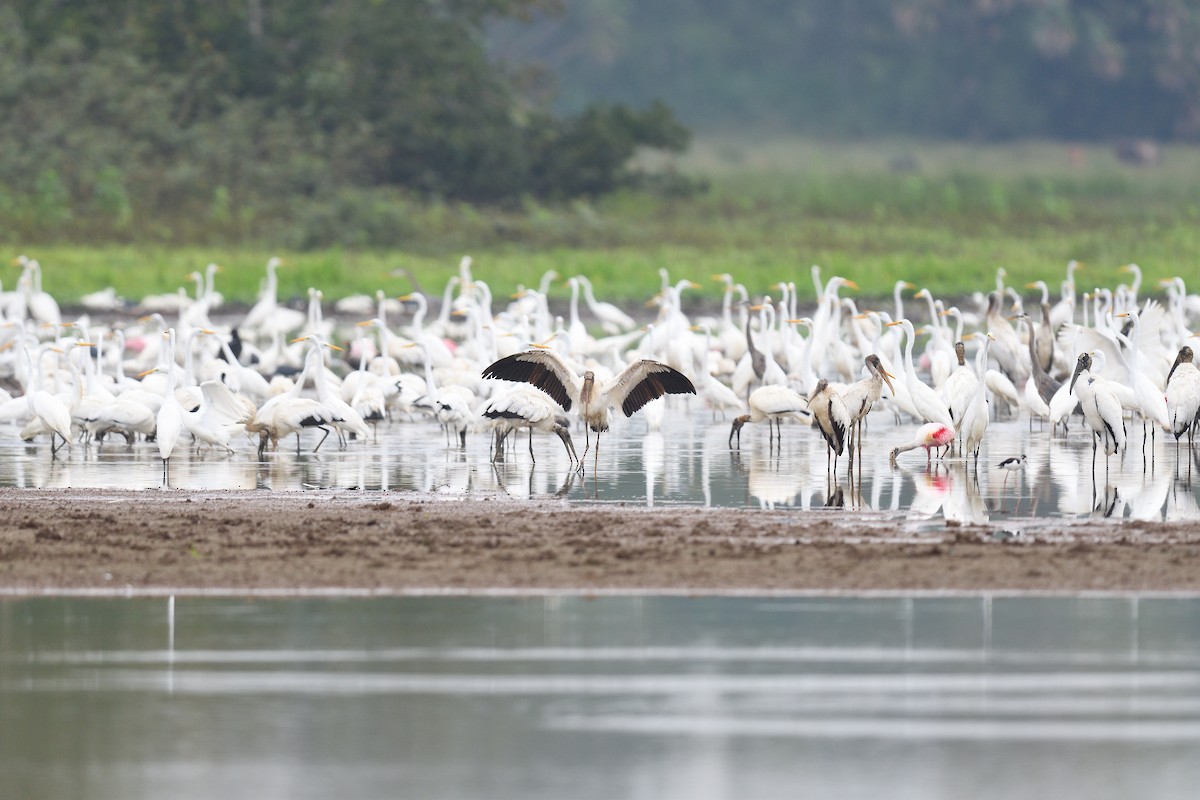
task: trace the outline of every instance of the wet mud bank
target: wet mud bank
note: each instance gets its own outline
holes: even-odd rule
[[[1200,530],[1192,524],[1033,520],[1028,527],[911,529],[892,518],[852,513],[569,505],[560,501],[524,502],[495,497],[460,499],[406,492],[219,492],[0,489],[0,588],[6,595],[84,589],[152,588],[279,590],[339,588],[398,592],[451,589],[752,591],[1107,591],[1200,592]]]

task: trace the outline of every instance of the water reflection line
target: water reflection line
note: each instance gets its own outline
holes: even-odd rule
[[[1087,667],[1114,663],[1112,652],[1048,651],[1019,649],[912,647],[907,633],[905,646],[882,647],[808,646],[790,647],[682,646],[506,647],[468,646],[425,647],[395,647],[372,650],[350,649],[278,649],[114,650],[41,653],[7,659],[0,659],[0,663],[72,666],[174,664],[178,665],[283,664],[365,664],[427,662],[447,663],[692,662],[799,664],[846,662],[857,664],[895,663],[955,665],[1026,665]],[[1123,663],[1164,668],[1194,669],[1200,665],[1200,653],[1137,653],[1135,643]]]
[[[551,728],[566,731],[615,732],[630,734],[715,736],[762,736],[831,739],[881,739],[969,741],[1188,742],[1200,739],[1200,723],[1139,720],[1135,726],[1113,725],[1111,721],[992,720],[984,722],[968,720],[925,720],[885,716],[848,719],[841,717],[820,717],[808,719],[735,718],[688,716],[621,716],[595,717],[574,715],[553,718],[548,723]]]
[[[455,586],[391,587],[326,586],[318,587],[237,587],[137,586],[127,585],[120,587],[40,587],[0,586],[0,598],[26,599],[31,598],[70,597],[103,599],[166,598],[170,596],[228,598],[327,598],[486,597],[509,598],[676,597],[695,598],[700,590],[694,587],[467,587]],[[1108,589],[1059,590],[1051,589],[992,589],[975,591],[960,589],[836,589],[808,588],[788,589],[749,587],[703,587],[703,597],[803,599],[809,598],[920,599],[1041,598],[1102,599],[1190,599],[1200,597],[1200,589],[1148,590]]]
[[[884,693],[977,694],[984,691],[990,695],[1072,691],[1081,692],[1163,690],[1194,690],[1200,687],[1200,675],[1193,671],[1058,671],[980,674],[948,672],[846,674],[842,672],[791,674],[681,674],[674,672],[609,675],[589,673],[569,674],[447,674],[443,672],[382,674],[376,672],[276,670],[180,670],[173,673],[176,693],[349,694],[592,695],[648,695],[675,696],[699,693],[797,695]],[[133,669],[103,670],[77,676],[28,678],[20,682],[22,691],[94,691],[98,689],[136,692],[168,687],[157,671]],[[13,687],[0,683],[1,691],[11,691]]]

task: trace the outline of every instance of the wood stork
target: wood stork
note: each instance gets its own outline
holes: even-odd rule
[[[525,427],[529,432],[529,449],[531,460],[536,462],[533,449],[533,431],[556,434],[562,442],[573,465],[579,461],[569,430],[570,422],[547,394],[529,385],[516,385],[490,399],[481,410],[481,416],[492,421],[496,436],[493,461],[503,461],[504,441],[510,432]]]
[[[947,409],[956,428],[960,433],[963,417],[974,396],[977,385],[980,381],[980,376],[973,367],[967,364],[966,357],[965,342],[961,340],[954,343],[954,350],[957,360],[957,365],[942,385],[939,394]]]
[[[851,458],[854,458],[853,448],[857,444],[859,459],[861,463],[862,435],[862,422],[881,397],[884,383],[895,396],[895,387],[892,382],[894,376],[885,369],[880,358],[872,353],[864,359],[868,376],[850,385],[842,394],[842,399],[850,415],[851,423]]]
[[[836,474],[837,459],[843,452],[848,431],[852,423],[851,415],[842,398],[826,379],[820,379],[808,401],[808,405],[814,416],[827,445],[827,471],[831,456],[833,469]]]
[[[781,444],[781,423],[784,418],[797,419],[805,423],[811,422],[812,414],[808,407],[808,401],[801,395],[787,386],[779,385],[769,385],[758,388],[751,393],[748,399],[750,414],[739,416],[733,420],[729,440],[730,447],[736,434],[740,450],[740,431],[747,422],[759,423],[767,420],[769,428],[773,423],[778,431],[778,437]],[[769,434],[769,441],[774,448],[775,437]]]
[[[598,468],[599,434],[609,429],[608,413],[610,407],[619,407],[626,417],[630,417],[649,402],[666,394],[696,394],[695,387],[687,377],[677,370],[658,361],[643,359],[632,363],[610,380],[602,384],[597,384],[594,370],[585,371],[582,376],[577,375],[552,348],[536,344],[533,349],[502,358],[489,365],[483,372],[483,377],[529,383],[545,392],[567,412],[574,407],[585,425],[597,434],[595,464]],[[591,442],[585,441],[585,458]]]
[[[1171,429],[1177,442],[1186,431],[1189,438],[1189,448],[1192,447],[1197,414],[1200,410],[1200,369],[1193,363],[1193,350],[1188,346],[1182,346],[1168,376],[1166,388],[1166,398]]]
[[[1103,351],[1091,351],[1080,354],[1070,384],[1070,392],[1078,398],[1087,424],[1093,431],[1093,472],[1098,444],[1103,443],[1106,456],[1106,472],[1108,465],[1108,457],[1126,448],[1126,435],[1121,402],[1106,381],[1092,373],[1101,371],[1104,364]]]

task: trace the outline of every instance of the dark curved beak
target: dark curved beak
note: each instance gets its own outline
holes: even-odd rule
[[[568,430],[564,428],[556,427],[555,432],[563,443],[573,463],[580,461],[574,447],[572,438]]]
[[[1072,393],[1075,385],[1079,376],[1087,367],[1087,363],[1082,357],[1077,363],[1076,368],[1072,376],[1069,387],[1069,392]]]
[[[1166,384],[1169,385],[1171,377],[1180,364],[1183,363],[1182,355],[1183,351],[1181,350],[1177,356],[1171,369],[1168,374]]]

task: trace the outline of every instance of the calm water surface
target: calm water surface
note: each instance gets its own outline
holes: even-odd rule
[[[709,412],[680,405],[667,410],[662,430],[649,432],[642,416],[620,421],[602,440],[599,467],[577,476],[556,437],[535,437],[536,463],[531,461],[524,433],[503,464],[491,462],[489,433],[472,433],[464,450],[450,445],[437,425],[427,420],[380,425],[377,442],[357,442],[342,450],[331,437],[316,455],[310,452],[320,433],[305,434],[302,453],[296,454],[294,437],[260,463],[250,441],[239,442],[236,453],[180,450],[173,459],[167,485],[182,489],[261,489],[299,491],[322,489],[407,490],[474,497],[500,493],[519,498],[563,497],[572,500],[638,504],[814,509],[833,505],[880,514],[918,526],[953,522],[1004,525],[1046,517],[1170,520],[1200,520],[1193,469],[1200,473],[1187,451],[1161,436],[1142,453],[1140,427],[1131,423],[1129,452],[1105,466],[1103,455],[1093,473],[1090,435],[1077,424],[1068,437],[1051,437],[1048,431],[1021,421],[992,422],[977,467],[956,456],[927,465],[922,449],[901,455],[895,469],[888,462],[890,448],[910,441],[917,426],[893,424],[886,414],[873,414],[866,434],[863,462],[853,481],[847,479],[844,458],[835,479],[826,474],[826,446],[816,430],[796,425],[785,426],[781,449],[769,449],[764,426],[746,425],[740,450],[729,448],[729,420],[713,421]],[[46,444],[26,445],[13,435],[0,435],[0,487],[157,488],[164,486],[162,466],[153,443],[76,446],[53,461]],[[999,460],[1024,452],[1029,467],[1011,475],[997,468]],[[576,429],[579,451],[583,453],[583,432]]]
[[[680,798],[1194,798],[1200,781],[1200,600],[1156,598],[475,598],[318,599],[36,599],[0,601],[0,762],[7,797],[34,798]]]

